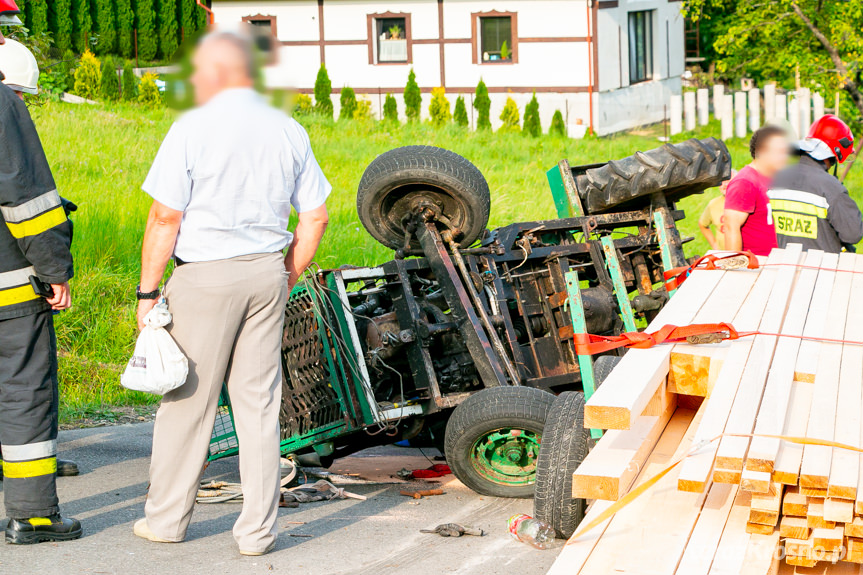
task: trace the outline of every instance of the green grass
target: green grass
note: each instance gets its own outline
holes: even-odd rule
[[[124,390],[119,384],[119,375],[135,344],[134,289],[137,283],[140,245],[150,200],[139,188],[174,116],[173,112],[120,105],[77,106],[62,104],[49,104],[32,110],[61,194],[80,205],[75,218],[74,252],[77,272],[73,285],[73,309],[58,316],[58,336],[61,353],[61,415],[66,421],[117,405],[154,404],[156,397]],[[398,146],[423,143],[450,149],[474,162],[487,178],[492,194],[491,227],[522,221],[556,217],[544,172],[564,157],[574,165],[619,158],[660,145],[661,128],[654,127],[635,134],[580,140],[551,138],[531,139],[518,134],[473,134],[454,127],[437,131],[426,125],[388,127],[382,124],[339,123],[305,120],[317,158],[335,190],[328,203],[332,221],[316,260],[324,267],[336,267],[344,263],[371,265],[388,260],[392,253],[375,242],[362,227],[356,215],[355,192],[364,169],[378,154]],[[698,232],[696,220],[713,193],[686,198],[680,205],[689,215],[680,225],[682,235],[697,237],[686,248],[690,255],[706,251],[707,245]],[[736,140],[729,143],[735,167],[742,167],[748,160],[746,142]],[[848,184],[854,198],[861,200],[859,169],[851,172]],[[699,129],[699,138],[719,134],[718,124]]]

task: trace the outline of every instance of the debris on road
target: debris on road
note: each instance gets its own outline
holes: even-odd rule
[[[430,489],[426,490],[414,491],[401,490],[400,494],[404,496],[412,497],[415,499],[419,499],[430,496],[443,495],[444,491],[441,489]]]
[[[444,524],[441,524],[433,529],[421,529],[420,533],[437,534],[443,537],[460,537],[463,535],[482,536],[486,534],[482,529],[466,526],[454,523],[448,523]]]

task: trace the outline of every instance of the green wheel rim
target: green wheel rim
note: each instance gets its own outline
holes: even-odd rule
[[[517,486],[530,485],[535,482],[536,463],[541,441],[541,434],[527,430],[515,428],[500,428],[484,434],[477,439],[471,448],[470,459],[473,468],[484,478],[499,485]]]

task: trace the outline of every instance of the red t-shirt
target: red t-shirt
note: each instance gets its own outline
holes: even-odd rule
[[[742,248],[757,255],[767,256],[773,248],[777,248],[777,241],[775,228],[769,208],[769,202],[767,194],[770,182],[769,178],[761,174],[753,168],[747,165],[729,182],[726,192],[725,209],[749,213],[750,215],[741,228],[742,242]]]

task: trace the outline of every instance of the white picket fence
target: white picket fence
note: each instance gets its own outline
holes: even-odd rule
[[[811,93],[807,87],[791,92],[778,92],[774,83],[765,85],[763,91],[758,88],[737,91],[732,94],[726,93],[726,86],[719,84],[713,86],[712,111],[710,105],[710,89],[701,87],[698,91],[671,95],[668,107],[669,134],[674,135],[695,129],[696,125],[703,126],[709,123],[710,113],[721,122],[721,139],[744,138],[764,124],[779,120],[787,122],[793,132],[791,136],[795,138],[808,133],[811,124],[826,113],[824,97],[819,92]]]

